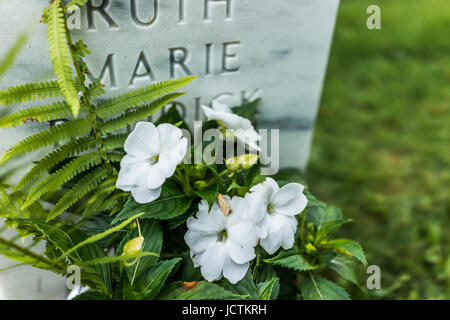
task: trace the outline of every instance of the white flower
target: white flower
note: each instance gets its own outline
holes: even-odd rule
[[[255,225],[261,245],[269,254],[273,254],[281,247],[286,250],[292,248],[294,244],[294,237],[297,226],[297,221],[295,216],[303,211],[307,204],[307,199],[303,192],[304,186],[297,183],[290,183],[280,188],[275,180],[268,177],[265,181],[251,188],[251,193],[247,194],[246,198],[251,206],[248,217]]]
[[[167,178],[172,176],[177,166],[185,156],[188,142],[186,138],[182,136],[182,131],[178,128],[168,123],[160,124],[157,128],[153,123],[147,122],[138,122],[134,130],[129,135],[125,141],[124,148],[127,153],[121,161],[121,167],[118,178],[116,183],[116,187],[125,191],[131,191],[135,201],[142,204],[150,202],[158,198],[161,192],[161,187]]]
[[[212,108],[206,106],[202,106],[202,109],[208,119],[217,121],[228,129],[231,129],[233,135],[240,143],[248,146],[252,150],[256,150],[261,151],[260,147],[258,146],[258,142],[261,138],[254,128],[249,120],[245,118],[241,117],[236,114],[232,112],[229,106],[216,100],[212,101]]]
[[[249,267],[249,262],[256,257],[254,248],[257,244],[257,236],[253,224],[245,219],[248,208],[245,198],[236,197],[231,198],[224,196],[233,210],[225,217],[216,201],[209,213],[207,201],[203,200],[199,205],[199,210],[195,217],[188,218],[187,224],[188,230],[185,236],[185,241],[190,248],[195,267],[201,266],[201,272],[204,278],[209,281],[214,281],[220,279],[222,275],[234,284],[241,280],[245,275]]]

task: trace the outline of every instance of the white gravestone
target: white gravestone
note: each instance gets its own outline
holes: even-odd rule
[[[130,90],[145,86],[152,82],[189,75],[199,75],[198,79],[186,87],[187,94],[177,101],[178,108],[186,117],[187,122],[191,127],[194,119],[203,119],[200,107],[217,97],[226,98],[235,106],[261,89],[262,99],[258,120],[260,128],[280,129],[280,166],[306,168],[315,119],[317,114],[339,0],[95,0],[68,19],[73,28],[80,22],[80,29],[71,29],[74,41],[82,38],[92,52],[86,59],[89,70],[96,77],[100,76],[106,86],[107,98]],[[48,6],[48,0],[24,0],[0,1],[0,55],[4,54],[16,39],[17,35],[31,24],[33,31],[28,43],[19,55],[15,65],[0,81],[0,89],[23,83],[54,79],[49,58],[46,37],[46,25],[38,25],[43,8]],[[36,130],[39,125],[31,124],[24,127],[0,130],[0,153],[4,152],[22,137]],[[0,168],[0,175],[5,173],[8,167]],[[34,101],[26,106],[40,105]],[[21,160],[26,164],[30,164],[30,159]]]

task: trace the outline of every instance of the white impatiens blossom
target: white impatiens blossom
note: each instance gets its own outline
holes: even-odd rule
[[[161,192],[161,187],[167,178],[172,176],[177,166],[182,160],[186,154],[188,142],[186,138],[182,136],[182,131],[173,125],[167,123],[161,124],[157,127],[151,122],[138,122],[134,130],[129,135],[125,141],[124,148],[127,154],[121,161],[121,167],[118,178],[116,183],[116,187],[125,191],[131,191],[133,197],[135,201],[142,204],[150,202],[158,198]]]
[[[202,106],[202,109],[206,116],[210,120],[215,120],[222,126],[230,130],[239,143],[243,144],[248,146],[250,150],[254,150],[261,151],[260,147],[258,146],[258,142],[261,138],[254,128],[249,120],[236,114],[234,114],[229,106],[216,100],[212,101],[212,108],[206,106]]]
[[[273,254],[281,247],[286,250],[292,248],[294,244],[294,237],[297,227],[297,221],[295,216],[303,211],[307,204],[307,199],[303,192],[304,186],[297,183],[290,183],[280,188],[275,180],[269,177],[265,181],[251,188],[251,193],[247,194],[246,198],[249,202],[250,208],[248,217],[255,225],[260,240],[260,244],[269,254]]]
[[[232,210],[226,217],[216,201],[209,213],[207,201],[203,200],[199,205],[199,210],[195,217],[189,218],[187,222],[188,231],[185,235],[185,241],[191,250],[191,254],[195,267],[200,266],[203,277],[209,281],[214,281],[219,279],[223,276],[234,284],[241,280],[245,275],[249,267],[249,262],[255,258],[255,247],[257,244],[257,238],[256,231],[252,223],[245,219],[248,209],[248,203],[244,198],[238,197],[229,198],[227,195],[225,198]]]

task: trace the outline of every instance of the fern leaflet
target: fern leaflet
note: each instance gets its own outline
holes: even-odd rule
[[[102,161],[103,157],[100,153],[90,153],[78,157],[41,181],[39,184],[34,187],[28,195],[26,200],[22,208],[26,208],[39,199],[46,193],[54,191],[58,188],[63,184],[69,181],[79,174],[95,166],[99,165]]]
[[[14,189],[19,190],[27,185],[31,183],[36,179],[43,173],[47,171],[53,167],[67,158],[87,151],[96,147],[97,143],[94,137],[90,136],[80,138],[69,142],[55,150],[51,152],[42,159],[34,166],[27,173],[18,183]]]
[[[125,94],[99,103],[96,109],[96,114],[101,118],[107,117],[149,102],[162,96],[173,92],[186,85],[197,77],[183,77],[183,78],[155,83],[149,86],[125,93]]]
[[[62,119],[67,118],[71,116],[71,109],[69,105],[64,101],[58,102],[48,105],[23,109],[15,113],[7,115],[1,118],[0,119],[0,128],[5,128],[18,126],[27,123],[27,121],[36,121],[41,122],[58,119]],[[83,105],[81,109],[86,109]]]
[[[129,111],[118,117],[113,119],[106,122],[100,126],[102,133],[110,133],[121,129],[127,126],[135,123],[141,120],[146,118],[155,113],[171,101],[185,94],[183,93],[173,93],[164,96],[161,98],[154,101],[150,104],[139,108],[135,110]]]
[[[47,222],[55,218],[69,208],[76,202],[99,185],[99,183],[107,177],[108,173],[108,169],[105,167],[98,167],[98,168],[86,175],[68,192],[61,198],[51,210],[47,219]]]
[[[71,138],[81,136],[91,130],[91,126],[88,120],[84,118],[80,118],[72,121],[68,121],[37,133],[22,140],[4,153],[0,161],[1,165],[13,158],[25,153],[31,152],[52,144]]]
[[[72,71],[67,44],[66,34],[65,19],[62,6],[61,5],[61,0],[55,0],[50,4],[47,16],[48,22],[48,30],[47,35],[49,43],[49,49],[50,55],[59,86],[66,100],[70,106],[75,117],[77,117],[80,108],[80,104],[72,77]]]

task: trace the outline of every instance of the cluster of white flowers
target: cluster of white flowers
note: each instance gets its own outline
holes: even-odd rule
[[[245,118],[233,113],[231,109],[228,105],[217,100],[212,100],[212,108],[206,106],[202,106],[202,109],[206,116],[210,120],[216,120],[223,128],[227,130],[230,135],[225,134],[225,138],[235,138],[240,143],[247,146],[252,151],[261,151],[261,149],[258,145],[258,142],[261,138],[248,119]]]
[[[273,178],[268,178],[263,182],[253,187],[245,197],[225,197],[232,211],[226,216],[216,202],[208,213],[208,203],[203,200],[199,205],[199,210],[195,216],[188,219],[187,224],[188,230],[185,236],[185,240],[191,251],[191,255],[195,267],[200,267],[203,277],[209,281],[214,281],[219,279],[223,276],[234,284],[241,280],[245,275],[249,267],[249,262],[255,258],[255,248],[258,243],[270,254],[274,253],[281,247],[286,250],[292,248],[294,244],[294,236],[297,226],[297,221],[295,216],[303,211],[307,204],[307,199],[303,193],[303,185],[296,183],[291,183],[280,188]]]

